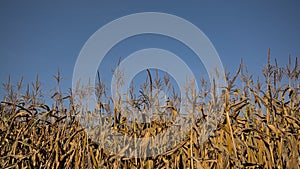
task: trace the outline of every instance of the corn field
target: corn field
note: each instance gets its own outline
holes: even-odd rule
[[[171,133],[171,137],[177,137],[182,134],[183,139],[173,143],[169,150],[147,157],[128,157],[123,154],[130,154],[133,150],[128,147],[117,154],[107,151],[108,146],[117,147],[118,143],[110,143],[106,148],[94,140],[92,136],[87,133],[78,118],[81,111],[74,100],[74,94],[72,90],[66,93],[60,90],[61,76],[59,72],[55,77],[58,86],[51,96],[53,104],[49,105],[45,104],[44,97],[39,80],[27,86],[22,84],[22,80],[14,86],[10,81],[3,85],[5,94],[0,106],[0,168],[126,168],[188,168],[193,169],[222,168],[300,168],[300,87],[299,78],[300,72],[297,58],[293,61],[289,58],[286,66],[279,66],[276,59],[272,65],[269,52],[268,61],[262,70],[260,77],[253,77],[242,62],[239,68],[233,75],[226,73],[227,86],[224,86],[224,90],[217,103],[221,107],[217,124],[207,139],[200,141],[203,134],[203,123],[208,117],[208,113],[212,106],[214,89],[209,86],[205,80],[201,80],[201,90],[196,92],[189,92],[196,116],[192,120],[192,128],[186,133]],[[180,97],[173,88],[168,77],[154,77],[148,70],[148,76],[145,83],[141,88],[139,97],[129,92],[128,105],[147,112],[150,98],[155,98],[156,94],[152,89],[161,89],[174,91],[167,101],[173,104],[158,102],[156,106],[156,117],[152,118],[149,123],[130,122],[129,118],[121,107],[122,103],[112,103],[106,93],[106,87],[99,77],[96,90],[98,100],[97,109],[94,113],[100,113],[102,124],[110,127],[114,131],[133,138],[141,138],[152,137],[164,132],[173,124],[174,119],[182,113],[178,109]],[[103,141],[108,138],[110,133],[103,136]],[[164,138],[167,143],[168,138]]]

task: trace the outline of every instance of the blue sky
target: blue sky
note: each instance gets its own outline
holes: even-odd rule
[[[37,73],[42,83],[42,87],[48,89],[54,86],[54,76],[60,68],[63,78],[63,87],[67,89],[72,87],[72,74],[75,63],[81,49],[89,37],[100,28],[111,21],[123,16],[139,12],[161,12],[173,14],[185,19],[192,23],[202,30],[214,45],[224,66],[231,72],[237,70],[241,57],[252,73],[257,74],[266,62],[268,48],[271,48],[272,57],[277,58],[280,65],[285,65],[289,54],[294,58],[300,55],[300,1],[282,1],[272,0],[260,1],[256,0],[246,1],[190,1],[186,2],[180,1],[115,1],[110,1],[0,1],[0,83],[5,83],[10,75],[13,83],[24,77],[25,82],[33,82]],[[169,50],[181,56],[193,70],[199,70],[199,76],[206,73],[200,62],[196,64],[192,52],[181,43],[166,37],[151,35],[141,35],[124,40],[113,48],[105,58],[101,71],[105,75],[106,80],[110,78],[110,68],[116,67],[116,62],[119,57],[124,58],[130,53],[144,48],[155,47]]]

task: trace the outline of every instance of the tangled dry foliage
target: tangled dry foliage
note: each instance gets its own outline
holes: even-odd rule
[[[300,116],[299,69],[297,60],[291,65],[291,59],[286,67],[279,67],[275,59],[275,65],[271,65],[269,55],[268,63],[263,70],[264,81],[254,79],[248,73],[246,68],[242,64],[234,76],[227,75],[228,84],[222,96],[222,116],[215,130],[203,144],[199,141],[201,125],[198,123],[208,117],[206,113],[209,108],[212,90],[207,87],[206,83],[202,81],[202,90],[198,93],[194,103],[196,112],[200,115],[195,118],[195,124],[182,141],[178,142],[169,150],[163,153],[144,158],[134,158],[122,157],[122,154],[113,154],[95,142],[90,138],[76,118],[78,111],[74,102],[72,90],[67,95],[57,89],[51,97],[55,102],[50,107],[42,102],[42,94],[38,80],[22,93],[22,82],[13,87],[9,82],[4,85],[7,94],[1,103],[0,134],[0,168],[130,168],[270,168],[300,168]],[[105,95],[105,85],[99,80],[97,88],[100,112],[111,115],[102,119],[118,132],[135,137],[148,137],[162,132],[172,124],[172,118],[157,118],[148,124],[128,123],[122,112],[118,111],[118,106],[108,103],[100,102]],[[170,89],[170,85],[167,76],[163,79],[156,78],[152,81],[151,75],[148,71],[150,77],[141,92],[141,96],[131,98],[132,103],[138,108],[146,107],[148,95],[152,87],[159,87],[164,86]],[[180,99],[175,93],[170,99],[175,103]],[[169,114],[164,108],[161,116],[173,116]],[[59,73],[56,77],[59,87],[60,79]],[[240,85],[235,85],[237,79],[241,79]],[[208,102],[203,101],[208,98]]]

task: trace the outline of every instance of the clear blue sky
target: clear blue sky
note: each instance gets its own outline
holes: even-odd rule
[[[287,55],[291,54],[293,58],[298,57],[300,53],[300,1],[293,0],[287,1],[268,0],[262,1],[258,0],[240,1],[175,1],[167,0],[161,1],[96,1],[8,1],[2,0],[0,4],[0,80],[1,84],[7,81],[9,74],[14,82],[18,81],[23,75],[25,82],[33,82],[38,73],[44,89],[53,87],[54,83],[53,77],[59,67],[63,77],[63,87],[67,89],[72,87],[72,73],[76,59],[83,45],[92,34],[104,25],[113,20],[126,15],[139,12],[161,12],[173,14],[185,19],[194,24],[205,33],[214,45],[224,66],[231,71],[237,70],[241,57],[252,73],[257,74],[267,60],[267,51],[270,47],[272,56],[277,58],[281,65],[287,64]],[[105,59],[102,72],[109,78],[110,68],[115,66],[117,58],[123,58],[127,55],[137,50],[150,47],[163,48],[181,56],[183,60],[193,54],[185,46],[174,40],[165,37],[150,35],[132,37],[125,40],[112,49]],[[195,64],[192,59],[186,61],[194,70],[204,71],[200,64]]]

